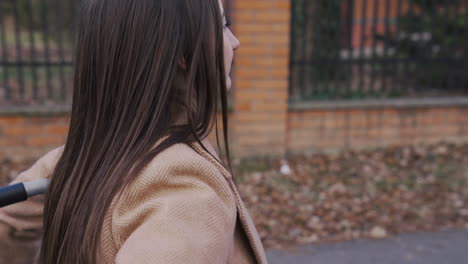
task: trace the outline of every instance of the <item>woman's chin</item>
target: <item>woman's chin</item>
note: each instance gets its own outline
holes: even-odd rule
[[[232,81],[230,77],[228,76],[226,79],[226,87],[228,91],[230,90],[232,85]]]

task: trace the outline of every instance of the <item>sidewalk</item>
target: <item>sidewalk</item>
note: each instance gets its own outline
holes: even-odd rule
[[[382,264],[468,264],[468,230],[448,230],[439,232],[406,234],[396,237],[383,240],[361,240],[325,245],[311,245],[298,248],[297,252],[291,253],[279,251],[268,251],[267,255],[270,264]]]

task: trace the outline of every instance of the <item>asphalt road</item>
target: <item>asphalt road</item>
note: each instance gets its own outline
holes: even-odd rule
[[[395,237],[382,240],[360,240],[345,242],[334,244],[310,245],[298,248],[294,250],[296,252],[274,251],[268,251],[267,256],[270,264],[468,264],[468,230],[448,230],[446,231],[427,233],[418,233],[406,234]]]

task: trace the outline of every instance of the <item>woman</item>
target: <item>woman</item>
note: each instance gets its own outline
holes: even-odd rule
[[[45,178],[52,179],[45,199],[38,198],[0,209],[0,220],[4,236],[10,235],[10,249],[14,250],[15,242],[28,235],[33,237],[37,230],[43,230],[42,246],[37,257],[40,263],[237,263],[267,263],[264,251],[255,227],[238,193],[231,173],[223,166],[213,148],[206,139],[215,122],[220,97],[223,121],[224,144],[230,169],[227,130],[226,91],[231,85],[229,74],[234,50],[238,48],[239,42],[229,30],[221,2],[215,0],[82,0],[81,20],[78,35],[73,102],[69,132],[66,144],[41,158],[28,170],[19,175],[14,182]]]

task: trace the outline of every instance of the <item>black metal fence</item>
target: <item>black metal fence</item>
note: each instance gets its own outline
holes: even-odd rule
[[[71,92],[74,33],[74,23],[78,1],[70,0],[0,0],[0,105],[56,105],[69,104],[71,100]]]
[[[468,95],[468,0],[292,0],[291,68],[290,91],[291,102],[318,100],[368,98],[453,96]]]
[[[79,0],[0,0],[0,106],[57,106],[70,106],[72,99],[73,63],[73,55],[77,15],[79,7]],[[226,15],[230,16],[230,1],[226,1],[225,5]]]

